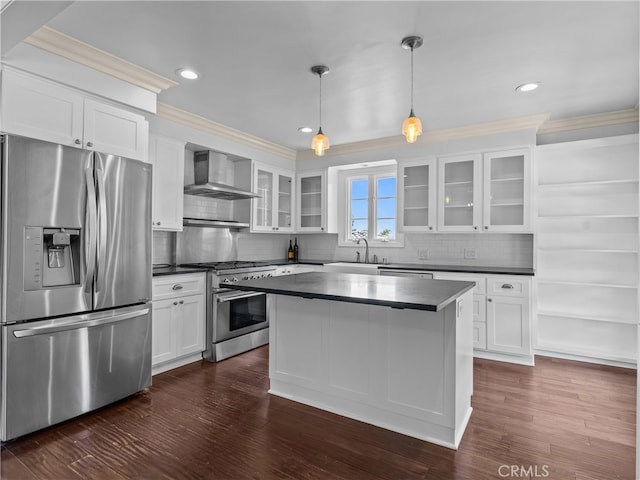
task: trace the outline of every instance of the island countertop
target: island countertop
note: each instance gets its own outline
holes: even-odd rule
[[[407,278],[402,277],[319,272],[305,273],[243,281],[225,286],[232,289],[329,300],[429,311],[440,311],[457,298],[474,287],[475,282]]]

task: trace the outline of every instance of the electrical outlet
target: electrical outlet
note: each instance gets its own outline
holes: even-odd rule
[[[476,249],[472,247],[468,247],[470,248],[464,248],[464,258],[467,259],[476,259]]]
[[[418,252],[418,259],[423,260],[427,260],[429,257],[429,250],[427,249],[418,249],[417,254]]]

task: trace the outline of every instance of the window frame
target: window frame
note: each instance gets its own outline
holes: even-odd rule
[[[339,198],[344,207],[339,209],[338,228],[338,247],[362,247],[356,244],[356,240],[351,238],[351,181],[368,179],[368,233],[367,240],[370,246],[386,248],[393,247],[399,248],[404,246],[404,235],[399,232],[398,217],[398,182],[397,165],[388,165],[390,166],[350,169],[340,171],[338,176],[339,186]],[[394,177],[396,181],[396,191],[395,195],[396,205],[395,214],[396,230],[396,239],[385,241],[377,238],[376,226],[378,221],[377,214],[377,183],[379,179]]]

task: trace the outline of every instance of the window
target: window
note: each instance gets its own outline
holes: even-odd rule
[[[345,216],[342,222],[341,243],[347,245],[361,237],[365,238],[370,242],[390,245],[398,243],[396,215],[397,198],[396,167],[374,169],[348,170],[341,173],[341,186],[343,184],[346,209]]]

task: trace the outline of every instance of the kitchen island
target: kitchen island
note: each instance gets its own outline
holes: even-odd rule
[[[470,403],[473,385],[472,316],[472,282],[466,282],[334,273],[311,272],[301,274],[244,281],[228,286],[233,289],[266,292],[270,325],[270,393],[450,448],[457,448],[472,411]]]

